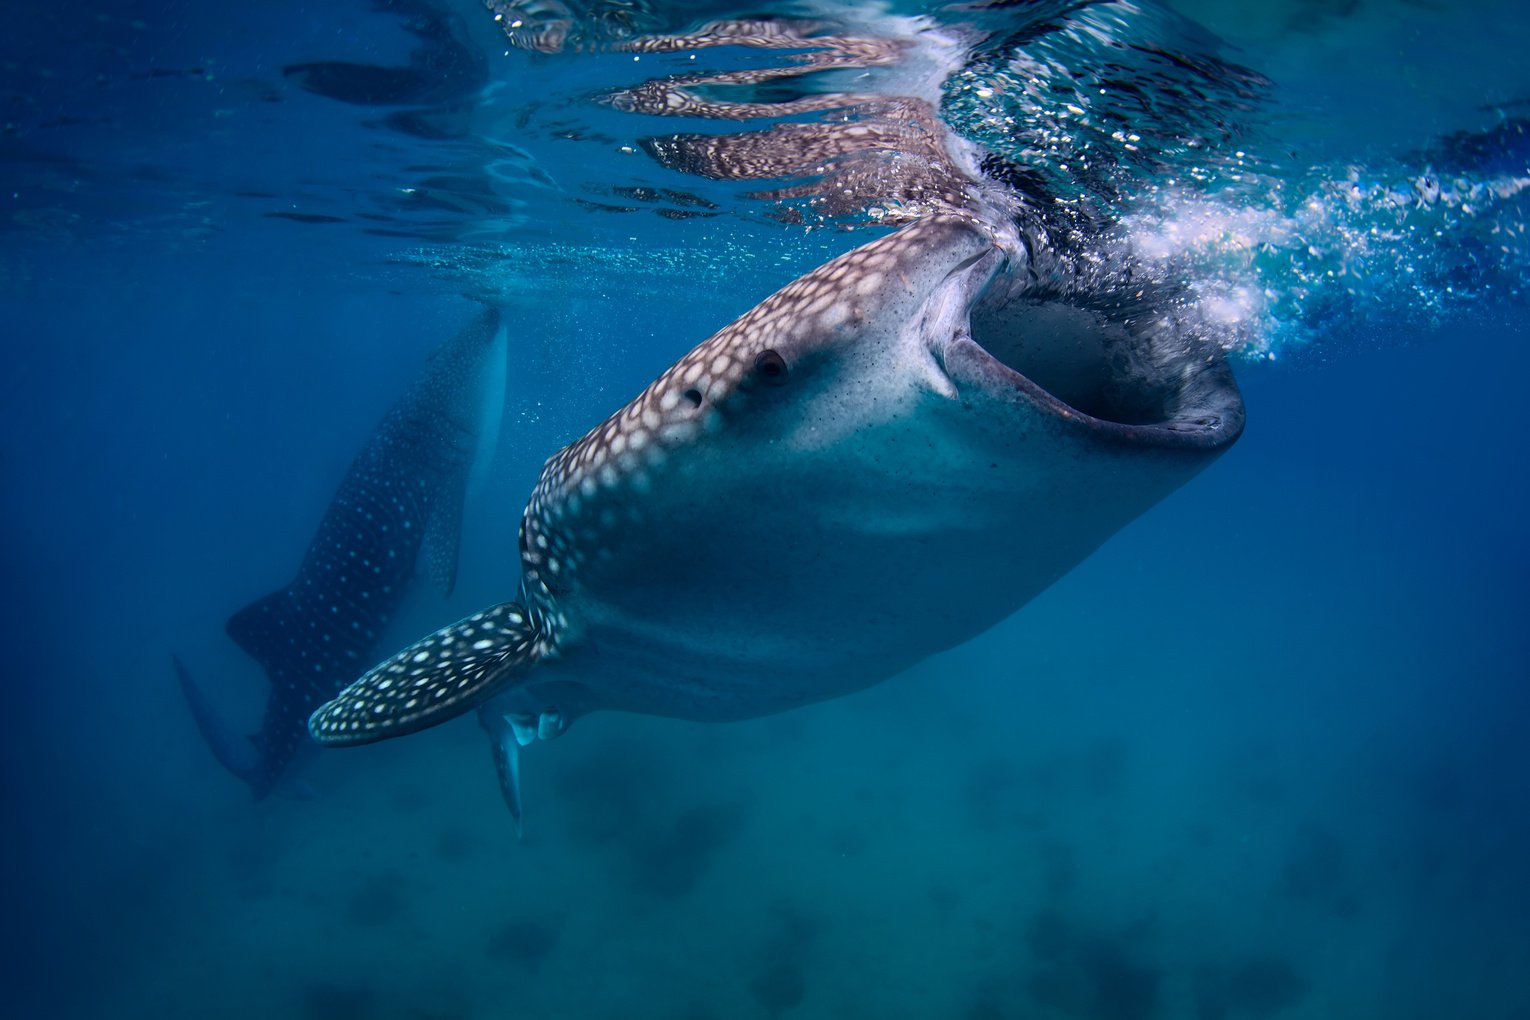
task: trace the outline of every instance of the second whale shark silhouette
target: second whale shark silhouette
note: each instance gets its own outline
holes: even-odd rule
[[[974,217],[944,214],[925,217],[835,259],[785,287],[683,357],[630,403],[548,461],[520,519],[520,594],[428,636],[377,666],[312,714],[309,730],[323,746],[364,744],[421,730],[476,708],[493,741],[506,801],[520,822],[517,747],[556,735],[589,711],[612,709],[705,721],[736,720],[777,712],[865,688],[993,626],[1055,581],[1126,524],[1205,467],[1238,438],[1244,421],[1243,403],[1219,346],[1156,315],[1108,315],[1031,294],[1025,251]]]
[[[220,763],[262,799],[285,778],[293,759],[309,744],[306,723],[311,712],[360,675],[376,658],[380,637],[416,574],[417,558],[445,594],[455,583],[463,497],[475,453],[491,451],[485,422],[496,419],[503,403],[502,374],[506,342],[497,308],[488,308],[458,335],[441,346],[408,392],[392,407],[348,469],[291,583],[236,612],[226,623],[227,634],[266,670],[271,686],[260,729],[247,737],[224,720],[178,658],[173,666],[200,730]]]

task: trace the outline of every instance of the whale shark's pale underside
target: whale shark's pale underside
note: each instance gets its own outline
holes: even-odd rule
[[[1161,315],[1112,315],[1029,295],[1023,253],[968,215],[930,215],[835,259],[790,284],[693,350],[623,408],[548,461],[520,519],[520,594],[431,635],[378,665],[313,714],[309,730],[325,746],[363,744],[427,728],[475,708],[493,738],[506,798],[519,819],[516,748],[601,708],[700,720],[732,720],[776,712],[864,688],[987,629],[1026,603],[1134,518],[1203,468],[1238,437],[1244,421],[1241,399],[1220,350],[1172,327]]]
[[[484,393],[505,353],[499,310],[490,308],[435,352],[425,371],[390,410],[347,470],[290,584],[259,599],[228,618],[227,634],[266,670],[271,685],[260,729],[247,737],[226,722],[178,659],[174,665],[193,715],[218,760],[262,798],[275,787],[308,740],[306,722],[312,711],[354,680],[376,659],[379,640],[415,575],[417,559],[441,588],[449,593],[455,581],[464,487],[486,422],[496,420],[504,395]],[[485,401],[491,402],[493,416],[485,415]]]

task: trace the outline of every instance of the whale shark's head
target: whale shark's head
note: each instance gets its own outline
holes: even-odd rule
[[[581,616],[641,614],[658,604],[715,629],[780,618],[784,597],[827,620],[836,612],[789,581],[793,572],[846,558],[845,576],[872,576],[868,558],[893,563],[905,552],[879,550],[848,562],[853,548],[870,548],[869,531],[933,543],[954,533],[992,544],[1053,527],[1070,513],[1094,516],[1088,526],[1062,528],[1054,555],[1067,565],[1191,475],[1235,439],[1242,426],[1242,403],[1219,351],[1174,343],[1168,327],[1149,329],[1085,306],[1038,299],[1024,287],[1024,257],[984,223],[959,214],[924,218],[834,259],[786,286],[689,352],[620,411],[550,459],[522,520],[522,564],[532,611],[557,615],[543,630],[559,644]],[[1014,584],[984,604],[1010,611],[1066,567],[1031,570],[1038,581],[1031,591]],[[930,562],[929,588],[971,574],[959,562]],[[726,622],[706,603],[720,587],[731,592]],[[842,535],[835,548],[823,548],[822,535]],[[845,599],[867,601],[861,585]],[[969,599],[952,595],[952,614]]]
[[[822,450],[876,422],[901,419],[918,428],[911,402],[918,394],[955,402],[998,429],[1031,427],[1042,418],[1102,441],[1174,447],[1221,448],[1237,437],[1243,423],[1242,403],[1219,348],[1192,338],[1153,310],[1039,296],[1028,284],[1024,248],[974,219],[957,214],[927,217],[834,259],[783,288],[683,357],[628,406],[549,464],[569,485],[603,472],[608,479],[653,458],[721,430]]]

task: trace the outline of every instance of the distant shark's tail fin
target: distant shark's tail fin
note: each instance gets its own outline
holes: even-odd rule
[[[178,656],[172,656],[173,665],[183,694],[201,734],[219,763],[230,773],[256,790],[267,773],[265,758],[249,737],[237,731],[218,715],[204,694],[191,678],[189,672]]]
[[[224,627],[230,638],[263,668],[272,687],[260,729],[249,736],[242,736],[212,715],[204,700],[186,694],[206,738],[225,768],[249,784],[255,800],[261,800],[278,788],[296,754],[309,742],[299,727],[313,706],[305,697],[317,661],[329,668],[330,661],[307,657],[309,652],[317,653],[313,619],[298,614],[289,589],[282,589],[263,596],[230,616]],[[361,661],[356,635],[331,627],[323,633],[323,649],[335,657],[355,650],[355,661]],[[244,773],[230,763],[230,757],[242,761],[244,747],[250,747],[255,767]],[[195,708],[200,699],[204,704],[200,712]],[[190,685],[183,672],[183,687]]]

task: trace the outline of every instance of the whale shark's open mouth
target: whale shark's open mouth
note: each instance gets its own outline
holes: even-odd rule
[[[1241,432],[1244,416],[1242,400],[1220,347],[1188,335],[1172,317],[1136,307],[1134,315],[1121,315],[1060,299],[1005,291],[996,281],[973,305],[970,316],[971,347],[958,355],[984,384],[1010,388],[1032,405],[1093,430],[1122,439],[1165,445],[1211,447],[1229,445]]]

